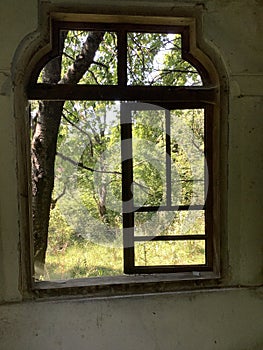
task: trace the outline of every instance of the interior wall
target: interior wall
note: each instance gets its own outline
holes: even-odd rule
[[[263,178],[263,73],[262,62],[263,4],[261,0],[245,0],[163,1],[97,0],[96,5],[90,0],[64,0],[41,1],[39,5],[36,0],[0,0],[0,154],[0,302],[0,350],[67,349],[142,349],[189,350],[193,349],[248,350],[261,350],[263,346],[262,318],[263,302],[262,282],[263,278],[262,240],[263,222],[262,218]],[[21,252],[21,241],[20,232],[21,210],[18,199],[23,194],[18,186],[16,117],[14,98],[14,76],[23,78],[23,69],[17,65],[28,45],[37,39],[48,8],[59,9],[63,12],[77,7],[84,12],[90,9],[103,12],[112,11],[131,14],[142,13],[148,15],[159,13],[171,16],[194,12],[200,13],[205,45],[218,54],[217,58],[225,69],[229,84],[228,111],[224,129],[226,134],[221,145],[227,165],[227,177],[220,180],[226,184],[226,191],[222,195],[227,203],[225,224],[222,228],[224,243],[223,265],[225,264],[227,278],[217,288],[139,296],[93,299],[23,301],[20,290],[21,274],[20,266]]]

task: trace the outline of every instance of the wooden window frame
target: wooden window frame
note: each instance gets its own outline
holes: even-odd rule
[[[134,16],[121,18],[112,16],[87,16],[86,22],[78,21],[61,21],[59,15],[53,16],[51,41],[52,45],[52,50],[42,57],[35,66],[27,90],[27,96],[29,100],[48,100],[52,101],[79,100],[97,100],[119,100],[133,102],[139,100],[144,103],[150,103],[168,109],[184,109],[203,108],[205,112],[205,130],[206,156],[208,164],[209,180],[209,187],[206,202],[206,226],[209,231],[207,238],[207,248],[208,254],[206,266],[201,266],[178,268],[154,268],[150,270],[144,269],[131,269],[129,263],[125,268],[125,273],[132,273],[153,274],[142,280],[141,276],[124,276],[107,278],[83,279],[81,283],[77,281],[71,281],[60,284],[49,282],[33,282],[33,289],[42,294],[49,290],[48,294],[55,294],[63,288],[70,290],[74,289],[73,295],[87,286],[90,294],[100,294],[101,286],[110,286],[114,294],[118,294],[117,289],[126,284],[125,289],[132,292],[137,290],[138,283],[148,283],[148,287],[154,283],[159,282],[186,281],[210,279],[216,279],[220,277],[219,253],[219,229],[215,226],[220,215],[219,210],[219,199],[218,176],[219,164],[217,158],[219,151],[219,124],[218,120],[219,112],[220,92],[217,72],[212,62],[196,45],[195,20],[191,18],[176,19],[152,17],[146,24],[144,17]],[[182,57],[196,67],[202,78],[204,84],[198,87],[182,86],[127,86],[127,77],[123,73],[126,64],[125,60],[119,58],[120,65],[118,71],[118,84],[110,86],[92,85],[50,85],[37,83],[38,76],[45,63],[59,54],[59,30],[115,30],[120,38],[125,31],[137,31],[165,33],[170,32],[181,34],[183,40]],[[123,45],[119,45],[119,55],[124,55]],[[129,249],[127,256],[132,253]],[[170,271],[168,275],[162,274]],[[128,283],[130,288],[126,289]]]

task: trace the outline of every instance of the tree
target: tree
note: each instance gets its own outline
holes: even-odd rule
[[[50,209],[63,194],[64,189],[56,199],[52,198],[52,192],[54,188],[54,171],[56,155],[69,162],[74,162],[74,160],[58,152],[58,144],[63,137],[62,122],[63,117],[72,127],[78,127],[75,122],[79,113],[70,103],[61,101],[39,101],[39,104],[32,133],[32,202],[34,246],[34,259],[36,275],[41,274],[44,268],[47,245]],[[117,46],[115,33],[98,31],[88,32],[62,31],[60,37],[60,44],[61,52],[59,56],[48,63],[42,70],[41,77],[43,83],[56,84],[76,84],[82,81],[87,84],[117,84]],[[127,65],[128,83],[132,85],[191,85],[200,84],[200,77],[196,70],[181,57],[181,35],[149,33],[128,33]],[[98,120],[95,128],[90,119],[89,124],[93,133],[89,134],[83,129],[81,130],[90,141],[88,149],[83,153],[81,162],[76,163],[78,167],[83,170],[79,175],[79,181],[83,181],[83,187],[87,186],[90,172],[94,172],[95,153],[102,154],[112,140],[105,135],[106,121]],[[150,195],[149,204],[158,204],[162,196],[158,175],[151,166],[139,160],[135,175],[138,179],[143,178],[147,183],[151,182],[150,190],[138,182],[138,194],[143,197],[145,191]],[[106,207],[107,182],[103,181],[98,193],[92,192],[93,201],[96,205],[98,214],[102,221],[116,220],[116,215]],[[136,126],[135,131],[143,137],[156,143],[159,148],[165,145],[157,140],[161,135],[149,125],[141,123]],[[120,183],[118,171],[108,171],[102,160],[101,168],[96,170],[100,175],[109,173],[116,178],[110,178],[110,182]],[[85,105],[85,110],[94,109],[92,104]],[[105,103],[102,103],[101,109],[105,108]]]
[[[33,225],[34,247],[34,260],[36,271],[43,271],[47,246],[49,217],[51,202],[52,192],[54,185],[54,168],[57,144],[58,135],[64,103],[60,101],[58,102],[43,101],[39,103],[39,109],[32,139],[31,149],[32,153],[32,209]],[[61,79],[62,61],[62,51],[60,56],[48,63],[44,68],[42,72],[42,77],[43,83],[52,83],[77,84],[94,61],[94,57],[99,45],[103,39],[104,32],[91,32],[87,37],[80,54],[76,58],[74,62]],[[65,32],[60,38],[60,46],[63,47],[66,37]]]

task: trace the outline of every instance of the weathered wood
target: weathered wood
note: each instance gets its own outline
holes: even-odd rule
[[[124,90],[122,86],[114,85],[110,86],[94,85],[88,85],[60,84],[54,85],[38,84],[28,89],[28,98],[34,100],[51,100],[55,101],[60,100],[106,100],[135,101],[147,101],[152,103],[157,102],[172,102],[175,104],[185,102],[185,105],[190,104],[214,104],[216,100],[218,92],[216,88],[198,87],[177,87],[155,86],[127,86]]]

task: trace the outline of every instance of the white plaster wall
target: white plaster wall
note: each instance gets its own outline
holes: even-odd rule
[[[1,168],[0,175],[0,273],[0,300],[16,300],[20,298],[20,294],[18,289],[19,273],[19,243],[17,193],[16,168],[16,148],[14,110],[12,85],[11,80],[11,67],[13,58],[18,46],[27,34],[35,30],[37,25],[37,2],[24,0],[19,1],[11,0],[1,0],[0,3],[0,110],[0,164]]]
[[[230,290],[220,292],[210,291],[198,293],[180,293],[173,295],[135,297],[129,298],[102,300],[79,300],[71,301],[26,303],[2,306],[0,316],[1,326],[0,331],[1,349],[6,350],[62,350],[83,349],[102,350],[110,349],[119,350],[144,350],[148,349],[155,350],[212,350],[216,349],[243,350],[262,350],[263,338],[260,308],[263,309],[263,301],[258,293],[254,291],[248,292],[244,290]]]
[[[178,6],[189,8],[197,6],[203,10],[203,29],[205,39],[221,56],[229,76],[230,86],[229,106],[228,185],[227,197],[228,201],[226,228],[228,265],[228,286],[243,284],[242,288],[215,289],[211,291],[201,291],[107,299],[22,302],[19,287],[19,271],[20,251],[18,193],[16,174],[16,143],[13,94],[11,79],[11,66],[19,53],[18,47],[25,36],[35,31],[38,25],[38,4],[36,0],[0,0],[0,213],[0,302],[0,350],[63,349],[133,349],[190,350],[194,349],[247,350],[263,350],[263,289],[254,287],[262,285],[263,275],[262,241],[263,223],[262,217],[263,209],[263,77],[262,61],[263,47],[263,0],[249,0],[163,1],[97,0],[96,4],[105,10],[115,5],[136,13],[136,6],[148,9],[149,15],[156,6],[170,14],[175,13]],[[53,0],[44,4],[65,7],[79,3],[84,9],[95,2],[90,0]]]

